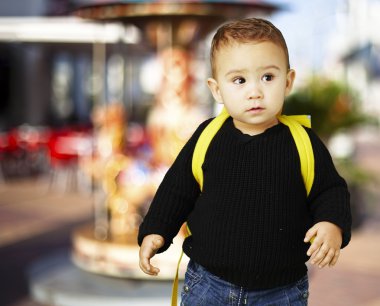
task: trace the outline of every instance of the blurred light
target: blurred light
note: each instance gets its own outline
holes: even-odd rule
[[[336,158],[342,158],[340,159],[348,158],[353,156],[355,150],[355,146],[352,137],[346,134],[342,133],[338,133],[331,138],[329,142],[329,148],[332,156]]]
[[[134,25],[123,25],[119,23],[98,23],[81,19],[76,17],[43,17],[33,18],[27,17],[23,18],[17,17],[5,17],[0,19],[0,41],[44,42],[80,43],[92,43],[96,42],[107,43],[114,43],[121,42],[134,44],[140,42],[140,32]]]
[[[141,68],[140,78],[140,82],[142,89],[145,93],[154,94],[156,94],[160,88],[163,76],[163,71],[161,63],[159,62],[157,58],[153,57],[144,62]]]

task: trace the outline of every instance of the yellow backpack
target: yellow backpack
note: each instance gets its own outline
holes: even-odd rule
[[[304,115],[297,115],[293,116],[279,115],[278,120],[289,128],[295,142],[299,154],[301,167],[301,172],[307,193],[309,195],[314,179],[314,156],[312,146],[308,135],[302,125],[310,128],[311,126],[310,116]],[[202,192],[203,188],[203,175],[202,166],[209,146],[212,140],[223,124],[229,116],[227,111],[224,107],[220,114],[211,121],[202,132],[197,142],[193,153],[192,164],[192,170],[194,177],[198,183]],[[178,284],[178,275],[180,263],[184,252],[182,251],[177,267],[176,275],[174,280],[172,292],[172,306],[177,306]],[[187,227],[188,235],[192,235],[190,229]]]

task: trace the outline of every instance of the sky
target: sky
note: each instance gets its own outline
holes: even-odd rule
[[[305,70],[318,72],[326,61],[328,56],[329,45],[337,25],[337,16],[342,10],[343,0],[269,0],[269,2],[286,6],[287,9],[274,14],[270,19],[282,32],[287,42],[290,55],[291,65]]]

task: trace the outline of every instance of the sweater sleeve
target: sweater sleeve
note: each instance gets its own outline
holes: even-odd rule
[[[345,181],[338,173],[328,150],[324,144],[312,130],[307,129],[313,147],[315,162],[315,176],[312,188],[308,198],[314,224],[319,222],[326,221],[333,223],[341,228],[343,233],[342,249],[349,243],[351,237],[351,223],[352,223],[350,207],[350,197],[347,185]]]
[[[194,149],[197,141],[201,133],[211,119],[209,119],[200,125],[183,148],[172,165],[167,172],[156,193],[153,199],[149,209],[142,223],[139,228],[138,243],[140,246],[145,236],[152,234],[157,234],[164,237],[165,243],[163,247],[158,250],[158,254],[168,249],[174,238],[182,225],[186,220],[193,207],[196,200],[200,193],[200,189],[192,173],[192,158]]]

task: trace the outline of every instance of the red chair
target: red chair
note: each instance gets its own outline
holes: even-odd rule
[[[81,157],[90,154],[92,149],[92,139],[90,131],[77,131],[70,128],[52,132],[48,143],[49,153],[49,159],[52,176],[50,182],[50,186],[56,183],[60,175],[64,177],[66,189],[77,189],[78,185],[78,177],[79,173],[78,162]]]

